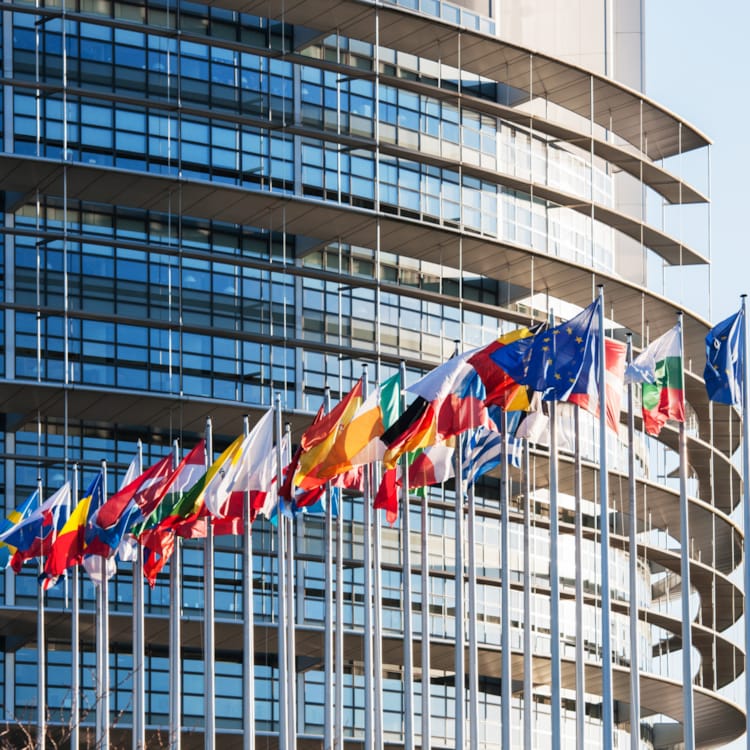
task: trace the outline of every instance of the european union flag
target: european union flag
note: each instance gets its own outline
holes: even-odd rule
[[[743,324],[744,308],[741,308],[738,312],[715,326],[706,336],[706,365],[704,371],[704,378],[709,399],[724,404],[740,406],[742,401],[741,387],[745,353],[744,349]]]
[[[568,321],[529,338],[518,340],[494,352],[489,356],[515,381],[541,393],[544,400],[565,400],[573,393],[598,392],[597,377],[599,358],[598,346],[600,298]]]

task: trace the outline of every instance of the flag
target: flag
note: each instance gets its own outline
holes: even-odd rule
[[[61,529],[57,534],[45,563],[45,576],[49,579],[55,579],[59,576],[68,568],[80,563],[84,555],[86,525],[92,514],[101,507],[103,498],[103,476],[101,470],[91,482],[84,497],[78,503]]]
[[[309,489],[324,483],[326,479],[322,478],[319,473],[334,444],[336,439],[343,428],[351,422],[362,402],[362,392],[363,382],[361,378],[349,393],[331,411],[309,427],[303,434],[300,441],[302,451],[293,482],[303,489]]]
[[[258,422],[250,433],[240,441],[237,448],[230,457],[228,464],[221,469],[211,484],[206,489],[204,500],[207,510],[215,517],[233,516],[242,518],[245,496],[252,489],[266,488],[270,480],[266,459],[268,455],[274,452],[274,409],[269,409]]]
[[[391,525],[398,519],[398,504],[397,471],[395,467],[384,471],[373,505],[375,509],[385,509],[387,522]]]
[[[652,342],[626,369],[625,383],[642,383],[642,410],[645,430],[648,434],[657,436],[669,418],[683,423],[685,419],[680,323]]]
[[[361,398],[363,383],[361,377],[350,392],[328,413],[315,420],[302,435],[300,442],[303,451],[307,451],[319,444],[329,439],[332,432],[336,432],[343,416],[353,401]]]
[[[0,541],[17,548],[10,563],[15,571],[19,572],[25,560],[47,554],[58,530],[63,525],[65,518],[65,509],[69,507],[70,501],[70,485],[67,481],[59,490],[6,532],[0,534]]]
[[[292,501],[294,494],[294,485],[293,481],[296,473],[303,450],[301,444],[295,452],[290,462],[284,471],[284,479],[279,493],[282,498],[290,502]],[[319,422],[325,414],[325,405],[321,404],[311,425],[312,426]]]
[[[358,409],[349,423],[342,425],[329,453],[322,463],[318,473],[321,478],[328,479],[350,470],[355,466],[360,466],[382,459],[385,447],[380,438],[396,419],[399,412],[400,376],[398,372],[376,387]]]
[[[492,356],[495,352],[513,342],[531,337],[545,328],[546,324],[540,323],[529,328],[524,326],[501,336],[495,341],[473,353],[467,360],[477,372],[483,383],[486,391],[485,404],[490,405],[497,405],[507,411],[527,410],[529,406],[529,396],[527,387],[518,383],[500,367]]]
[[[464,442],[462,466],[464,481],[468,483],[474,482],[486,473],[500,465],[502,457],[503,443],[503,434],[480,426],[475,431],[468,433]],[[520,456],[518,448],[520,441],[510,436],[512,429],[509,425],[509,436],[506,447],[507,453],[506,460],[508,465],[520,468]]]
[[[28,517],[38,505],[39,501],[39,493],[37,488],[22,502],[20,506],[9,513],[6,518],[0,522],[0,536],[8,531],[21,521]],[[12,556],[15,552],[16,548],[4,542],[0,542],[0,569],[4,569],[8,567]]]
[[[412,489],[439,484],[454,476],[454,460],[456,437],[446,440],[424,448],[413,460],[408,468],[408,476],[409,488]]]
[[[436,444],[481,424],[493,427],[485,405],[486,389],[478,373],[468,360],[480,350],[475,349],[453,358],[437,367],[407,389],[417,395],[414,400],[381,438],[386,447],[383,458],[385,468],[394,467],[401,456]]]
[[[89,550],[89,554],[84,554],[81,563],[95,586],[100,586],[106,575],[106,580],[111,579],[117,571],[117,566],[114,553],[105,558],[97,554],[92,554]],[[135,538],[127,531],[121,537],[120,542],[117,546],[116,555],[120,560],[132,562],[136,559],[135,552],[137,545]],[[141,460],[137,453],[131,461],[120,483],[119,489],[123,489],[138,477]],[[88,535],[90,544],[92,534],[101,531],[96,524],[97,510],[91,509],[84,538]],[[118,524],[118,528],[107,532],[114,535],[119,533],[119,528],[126,526],[122,519]]]
[[[383,463],[386,468],[391,468],[395,466],[400,456],[406,453],[413,453],[427,446],[438,442],[435,414],[433,406],[423,398],[418,396],[405,410],[391,427],[385,431],[381,439],[385,447],[383,458]]]
[[[215,490],[208,488],[206,495],[206,506],[214,515],[213,523],[216,533],[236,533],[229,531],[229,522],[233,519],[236,523],[230,528],[236,528],[240,534],[245,511],[246,499],[249,493],[250,520],[254,520],[256,508],[261,506],[272,482],[276,482],[276,451],[274,445],[274,410],[270,409],[258,422],[243,443],[242,453],[235,477],[225,477],[221,485]],[[222,516],[213,512],[208,497],[220,491],[226,493],[226,499],[222,508],[223,517],[227,519],[227,524],[222,525],[222,532],[218,530],[218,521]]]
[[[704,371],[704,378],[709,399],[721,403],[737,406],[742,406],[742,382],[745,352],[744,330],[744,306],[736,313],[723,321],[710,330],[706,337],[706,365]]]
[[[86,531],[86,557],[97,555],[110,558],[120,546],[128,532],[136,536],[148,525],[156,523],[162,511],[162,505],[170,505],[165,501],[168,494],[181,494],[194,485],[197,480],[205,471],[205,441],[201,440],[195,447],[180,463],[177,468],[172,468],[174,461],[171,453],[131,483],[122,487],[115,496],[130,497],[113,526],[103,529],[99,521],[102,511],[109,506],[109,500],[97,514],[93,515]],[[164,466],[166,462],[169,468],[165,471]]]
[[[619,429],[622,393],[623,392],[626,351],[627,347],[624,343],[607,338],[605,338],[605,402],[607,426],[617,435]],[[595,415],[599,415],[599,390],[596,377],[589,380],[589,393],[572,393],[568,400],[572,403],[576,404]]]
[[[521,415],[514,431],[514,436],[518,439],[524,439],[534,443],[547,444],[549,441],[549,416],[544,412],[545,407],[542,403],[541,394],[536,392],[532,394],[529,410]]]
[[[488,418],[485,404],[486,390],[480,376],[469,361],[479,350],[475,349],[450,359],[428,373],[405,390],[417,395],[429,403],[435,416],[435,440],[442,440],[482,424],[487,424]]]
[[[96,523],[100,528],[105,529],[115,526],[121,519],[130,502],[138,492],[144,491],[151,483],[157,483],[169,474],[172,468],[173,459],[170,453],[116,493],[109,498],[104,504],[97,515]]]
[[[206,492],[218,493],[223,479],[230,470],[236,453],[245,440],[245,436],[239,436],[199,478],[190,485],[186,483],[175,483],[174,492],[170,492],[136,533],[139,543],[144,547],[144,575],[152,587],[155,585],[156,577],[171,556],[174,546],[175,535],[191,538],[198,538],[205,535],[206,531],[205,523],[208,510],[205,505]],[[199,447],[205,453],[205,445],[203,441],[189,455],[194,456]],[[181,466],[191,465],[187,458],[181,462]],[[201,462],[196,459],[196,469]],[[191,471],[191,482],[194,475]]]
[[[525,385],[542,394],[544,400],[566,400],[574,393],[589,393],[591,380],[596,380],[598,364],[599,313],[601,302],[599,298],[568,321],[532,336],[520,339],[495,351],[490,357],[517,383]]]

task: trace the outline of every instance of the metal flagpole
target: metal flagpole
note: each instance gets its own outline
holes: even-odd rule
[[[140,545],[135,545],[135,559],[133,565],[133,678],[132,685],[133,707],[133,750],[145,750],[145,696],[146,692],[145,671],[145,639],[144,635],[145,621],[143,559],[143,551]],[[137,476],[143,473],[143,449],[142,442],[139,438],[137,445]]]
[[[465,746],[465,722],[466,718],[465,697],[465,638],[463,618],[464,606],[464,600],[463,525],[464,521],[463,508],[463,499],[462,462],[461,458],[457,453],[456,464],[455,493],[455,514],[456,518],[455,531],[456,536],[455,545],[455,599],[454,636],[456,640],[454,666],[455,675],[454,679],[455,699],[455,725],[456,749],[463,750]]]
[[[285,576],[285,525],[283,521],[282,505],[283,501],[279,494],[277,506],[277,595],[278,617],[278,649],[279,707],[279,744],[280,750],[290,750],[289,723],[288,714],[289,708],[286,640],[287,642],[286,619]],[[276,421],[277,483],[277,493],[283,482],[283,471],[281,450],[283,436],[282,429],[281,396],[277,393],[275,399]]]
[[[215,607],[215,597],[214,582],[215,578],[214,559],[214,540],[213,527],[209,516],[206,520],[206,534],[204,546],[204,713],[205,717],[204,732],[204,742],[205,750],[214,750],[216,741],[215,666],[215,627],[214,623]],[[205,434],[206,454],[206,471],[213,462],[212,420],[209,416],[206,420]]]
[[[741,367],[741,383],[742,445],[743,493],[744,569],[744,583],[745,603],[749,600],[750,592],[750,418],[748,407],[750,362],[748,360],[748,332],[746,302],[746,297],[744,293],[741,297],[741,340],[740,345]],[[746,655],[750,653],[750,617],[745,615],[745,635]],[[745,668],[745,689],[747,702],[750,695],[750,669]],[[748,750],[750,750],[750,732],[746,732],[746,741]]]
[[[575,669],[576,719],[576,747],[581,748],[585,747],[585,722],[586,718],[585,703],[585,686],[584,665],[583,580],[584,570],[583,566],[582,469],[580,430],[580,409],[577,404],[573,406],[575,443],[574,466],[575,528],[575,607],[576,629],[575,652],[576,663]]]
[[[599,364],[598,371],[599,393],[599,421],[600,537],[601,574],[602,642],[602,726],[604,747],[611,747],[614,740],[612,677],[612,663],[609,558],[610,552],[609,529],[609,500],[607,458],[606,421],[606,366],[604,336],[604,313],[603,286],[599,285],[598,333],[598,352]]]
[[[371,489],[372,476],[371,465],[365,465],[363,472],[363,539],[364,595],[363,599],[364,611],[364,670],[365,692],[365,738],[364,747],[369,748],[374,748],[374,719],[375,715],[374,706],[375,698],[373,646],[373,605],[372,536],[372,519],[373,515]],[[368,393],[368,367],[365,363],[362,367],[362,399],[366,400]]]
[[[38,594],[37,635],[38,664],[37,677],[38,684],[37,731],[37,742],[36,746],[38,750],[46,750],[46,716],[47,712],[46,691],[46,634],[44,589],[42,585],[38,585]],[[38,479],[38,491],[39,503],[43,503],[43,491],[41,475]],[[40,555],[39,562],[40,577],[44,570],[44,558]]]
[[[403,606],[404,628],[404,655],[403,659],[404,677],[404,750],[414,750],[414,669],[413,650],[414,634],[412,608],[413,604],[411,573],[411,535],[409,469],[408,457],[404,455],[401,459],[402,481],[402,573],[404,600]],[[401,360],[399,368],[399,401],[401,414],[405,411],[405,396],[406,374],[405,362]]]
[[[640,674],[638,640],[638,600],[637,567],[638,560],[637,549],[637,506],[634,440],[635,432],[633,384],[629,382],[627,386],[628,420],[628,481],[630,522],[629,527],[629,546],[630,550],[629,561],[630,616],[629,620],[630,630],[630,726],[631,750],[640,750]],[[627,335],[627,365],[632,363],[632,334]]]
[[[173,552],[170,562],[170,586],[169,669],[169,744],[170,750],[180,750],[181,744],[182,679],[181,658],[181,616],[182,612],[181,549],[181,538],[175,534]],[[175,469],[179,465],[180,459],[179,441],[175,440],[173,455]]]
[[[684,717],[683,726],[683,741],[685,750],[694,750],[695,745],[694,728],[694,711],[692,667],[692,636],[690,610],[690,538],[687,493],[687,477],[688,463],[686,434],[684,422],[679,422],[679,469],[680,487],[681,573],[682,657],[683,706]],[[683,343],[682,312],[678,316],[681,360],[683,358]],[[684,395],[684,364],[681,362],[681,391]]]
[[[532,746],[533,687],[532,674],[532,636],[531,577],[531,484],[530,477],[531,469],[530,448],[528,439],[523,440],[523,487],[524,509],[523,547],[524,551],[523,596],[524,629],[523,634],[523,659],[524,667],[523,671],[524,737],[524,750],[531,750]]]
[[[345,627],[344,616],[344,565],[343,561],[344,549],[343,537],[344,533],[343,508],[343,498],[340,493],[336,524],[336,579],[335,602],[335,632],[334,636],[335,656],[335,688],[334,705],[335,709],[334,722],[334,743],[337,750],[344,750],[344,631]],[[326,387],[326,394],[327,404],[330,405],[330,390]],[[327,543],[331,545],[331,539],[327,536]]]
[[[550,437],[549,460],[549,498],[550,552],[550,635],[551,669],[551,750],[561,750],[561,670],[560,647],[560,611],[559,558],[558,554],[559,540],[558,457],[557,434],[557,405],[553,399],[549,404],[549,433]],[[553,313],[550,309],[550,327],[555,323]]]
[[[287,717],[289,725],[289,748],[296,748],[297,740],[296,690],[297,670],[296,664],[295,595],[296,584],[294,546],[294,524],[293,519],[282,515],[279,519],[280,523],[286,523],[286,562],[287,570],[285,579],[286,583],[287,645],[288,699],[289,703]]]
[[[501,540],[501,659],[501,726],[502,748],[511,748],[511,710],[512,690],[510,622],[511,618],[510,595],[510,549],[509,500],[508,431],[507,411],[503,410],[501,422],[502,433],[500,468]],[[472,744],[472,748],[478,747]]]
[[[477,583],[476,562],[476,531],[475,527],[476,515],[475,488],[473,481],[468,483],[467,490],[467,531],[468,553],[468,633],[469,667],[469,747],[474,748],[479,748],[478,671],[477,599],[476,590]],[[463,441],[467,436],[459,435],[457,441],[457,450],[461,450]],[[457,621],[461,614],[457,609],[456,614]]]
[[[431,633],[429,608],[430,604],[429,549],[429,513],[428,490],[423,493],[421,512],[420,556],[421,578],[421,724],[421,748],[431,748],[431,714],[430,633]]]
[[[97,739],[97,750],[109,750],[110,740],[109,706],[110,698],[109,665],[109,620],[108,579],[106,569],[106,561],[102,557],[101,566],[101,582],[97,589],[99,600],[99,605],[97,609],[98,618],[100,622],[97,664],[98,679],[97,720],[99,727],[99,735]],[[107,501],[107,461],[102,459],[102,505]]]
[[[463,620],[464,606],[464,509],[463,486],[463,462],[459,443],[455,456],[455,477],[454,481],[455,495],[455,599],[454,636],[456,641],[454,655],[455,723],[456,750],[465,750],[465,724],[466,718],[465,695],[465,632]],[[456,355],[459,350],[459,342],[456,340]]]
[[[80,717],[80,614],[79,565],[74,565],[71,570],[72,590],[71,652],[71,693],[70,748],[79,748],[80,729],[79,725]],[[73,465],[73,476],[72,497],[77,503],[79,494],[79,467],[77,463]]]
[[[255,696],[254,673],[255,654],[254,645],[254,587],[253,548],[250,497],[250,493],[245,491],[243,522],[243,543],[244,575],[243,596],[243,671],[244,679],[243,702],[244,725],[243,740],[243,750],[252,750],[255,746]],[[243,419],[243,430],[245,437],[249,435],[249,419],[247,415]],[[243,460],[248,460],[246,455]]]
[[[380,513],[372,508],[371,515],[373,530],[373,658],[374,725],[375,748],[379,750],[383,749],[383,678],[382,635],[382,584],[381,561],[382,530]],[[371,466],[371,476],[375,477],[380,476],[375,464]],[[374,499],[375,491],[371,483],[371,495]]]
[[[326,503],[324,524],[325,552],[324,592],[325,600],[324,662],[324,685],[325,695],[324,718],[324,750],[332,750],[334,733],[334,684],[333,663],[334,640],[333,581],[334,572],[333,561],[333,504],[331,500],[331,482],[326,482]],[[325,406],[326,412],[330,412],[330,389],[325,387]]]

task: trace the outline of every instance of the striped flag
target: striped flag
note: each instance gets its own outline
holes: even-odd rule
[[[667,421],[671,419],[681,422],[685,422],[684,393],[680,326],[679,323],[653,342],[627,367],[625,374],[625,383],[642,383],[642,410],[645,430],[648,434],[656,436]]]

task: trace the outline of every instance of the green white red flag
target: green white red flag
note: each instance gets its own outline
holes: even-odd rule
[[[680,325],[678,324],[649,345],[625,370],[625,383],[642,383],[642,408],[644,427],[647,433],[655,436],[659,434],[664,424],[670,419],[680,422],[685,422],[684,387]]]

